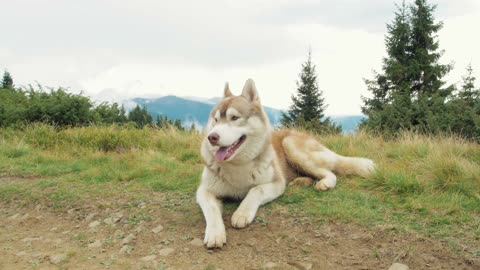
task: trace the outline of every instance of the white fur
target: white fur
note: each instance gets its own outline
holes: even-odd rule
[[[230,124],[226,123],[222,123],[214,126],[209,133],[210,134],[217,133],[219,136],[219,140],[218,144],[221,146],[228,146],[232,144],[236,141],[243,135],[247,133],[247,129],[243,127],[234,126]]]
[[[269,141],[271,130],[269,123],[264,121],[257,115],[241,115],[237,109],[231,107],[226,110],[227,120],[217,124],[214,119],[209,120],[206,129],[206,134],[216,133],[220,136],[218,145],[225,146],[231,145],[243,135],[246,135],[246,140],[226,162],[219,162],[215,160],[215,154],[220,146],[212,146],[206,139],[202,141],[201,154],[206,164],[202,174],[201,183],[197,191],[197,201],[203,211],[206,222],[206,228],[204,242],[208,248],[222,247],[226,242],[225,226],[222,219],[222,204],[219,198],[228,197],[243,200],[232,216],[232,226],[236,228],[244,228],[253,221],[259,206],[276,198],[284,192],[286,184],[283,174],[279,173],[275,152]],[[244,96],[251,102],[258,100],[258,96],[253,81],[247,81],[244,90]],[[229,121],[233,114],[241,118],[234,121]],[[218,110],[214,116],[219,120],[220,114]]]

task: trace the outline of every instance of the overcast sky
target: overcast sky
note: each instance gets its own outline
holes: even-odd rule
[[[282,0],[255,1],[251,0],[220,1],[167,1],[149,0],[125,1],[81,0],[0,0],[1,15],[0,38],[0,70],[9,69],[17,86],[38,82],[43,85],[68,87],[72,92],[83,91],[94,99],[119,100],[137,96],[155,97],[170,94],[181,96],[213,97],[221,95],[225,81],[229,81],[233,91],[239,92],[247,78],[255,79],[263,104],[282,109],[288,108],[302,62],[306,59],[307,49],[311,47],[319,78],[319,84],[329,105],[327,115],[360,114],[361,96],[368,95],[362,78],[372,78],[372,69],[380,70],[381,58],[385,55],[384,44],[385,24],[393,20],[394,0],[356,0],[316,1]],[[480,0],[437,0],[438,8],[435,17],[445,23],[439,35],[441,48],[446,51],[442,63],[455,62],[455,68],[448,77],[449,82],[454,83],[460,80],[468,63],[472,63],[476,76],[480,78],[480,38],[477,31],[480,21]]]

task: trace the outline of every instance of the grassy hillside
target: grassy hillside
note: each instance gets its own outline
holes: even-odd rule
[[[33,206],[39,203],[61,211],[89,203],[101,203],[102,198],[120,199],[133,202],[146,199],[150,196],[164,196],[171,199],[172,204],[199,211],[194,201],[194,192],[198,183],[202,165],[198,151],[202,135],[171,130],[141,129],[114,127],[88,127],[60,130],[44,125],[33,125],[21,130],[0,129],[0,200],[3,204]],[[454,138],[426,137],[406,133],[394,142],[377,137],[361,133],[347,136],[326,136],[317,138],[333,150],[344,155],[370,157],[378,163],[378,171],[370,178],[340,177],[337,188],[331,191],[319,193],[312,188],[289,187],[285,195],[264,208],[273,211],[279,207],[286,207],[292,213],[303,212],[315,226],[328,222],[353,223],[364,227],[381,226],[398,231],[412,231],[422,235],[447,240],[455,247],[461,246],[474,256],[480,256],[480,146]],[[236,203],[226,205],[227,210],[235,208]]]

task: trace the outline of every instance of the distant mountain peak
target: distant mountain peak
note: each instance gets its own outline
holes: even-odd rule
[[[173,95],[168,95],[155,98],[138,97],[122,102],[129,108],[133,108],[137,104],[146,106],[147,110],[155,118],[159,115],[163,115],[168,117],[173,120],[178,119],[182,121],[184,125],[189,127],[193,121],[198,126],[203,126],[207,123],[210,112],[215,105],[223,99],[220,97],[206,98],[193,96],[181,97]],[[365,116],[358,115],[343,115],[341,116],[330,116],[333,121],[341,125],[344,132],[353,132]],[[282,110],[264,106],[265,111],[269,118],[272,125],[278,125],[280,122]]]

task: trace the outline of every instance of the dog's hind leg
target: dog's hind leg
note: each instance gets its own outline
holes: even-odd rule
[[[288,161],[307,174],[320,180],[315,185],[315,189],[324,191],[335,187],[336,183],[336,176],[332,171],[339,157],[337,154],[328,149],[312,138],[304,135],[292,135],[285,137],[282,143]]]
[[[313,185],[314,181],[315,180],[310,177],[298,177],[289,183],[289,186],[300,186],[304,187]]]

